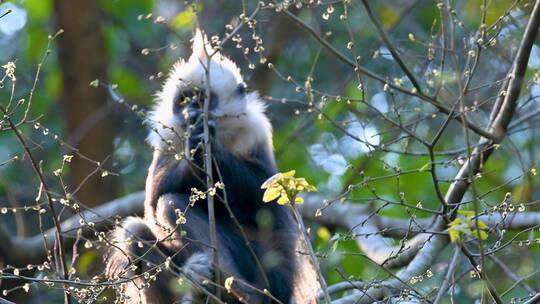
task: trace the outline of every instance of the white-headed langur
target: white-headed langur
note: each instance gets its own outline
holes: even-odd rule
[[[316,303],[318,283],[316,274],[305,256],[293,218],[288,207],[262,201],[263,193],[261,185],[277,172],[273,151],[271,124],[265,113],[265,106],[257,92],[249,92],[237,66],[210,44],[202,30],[196,30],[192,47],[193,52],[188,60],[179,60],[172,68],[162,88],[157,94],[154,107],[148,116],[147,123],[151,128],[148,140],[154,150],[153,160],[148,172],[143,218],[128,217],[111,233],[113,245],[106,258],[106,274],[109,279],[119,282],[118,303],[205,303],[219,294],[224,303]],[[207,195],[214,196],[218,264],[214,263],[207,203]],[[205,136],[209,136],[213,169],[212,175],[217,187],[208,190],[205,162]],[[208,110],[206,134],[204,120],[205,102]],[[179,279],[185,283],[180,288]]]

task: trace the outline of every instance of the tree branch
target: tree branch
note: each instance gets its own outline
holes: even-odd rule
[[[430,227],[432,219],[427,218],[414,220],[418,227],[411,227],[410,220],[394,218],[372,214],[366,205],[346,203],[336,203],[326,207],[320,216],[315,216],[316,210],[325,206],[321,197],[314,195],[305,197],[305,203],[300,206],[299,210],[304,218],[327,226],[340,228],[349,230],[365,221],[363,225],[354,232],[357,236],[356,240],[360,248],[366,248],[364,252],[373,260],[381,263],[397,253],[396,246],[388,246],[380,236],[399,238],[416,235]],[[106,231],[113,227],[114,223],[113,217],[124,218],[131,215],[143,215],[144,192],[140,191],[105,203],[91,210],[86,210],[67,219],[62,222],[61,228],[64,233],[66,246],[71,246],[75,240],[78,229],[82,229],[82,237],[92,238],[95,231]],[[11,232],[0,224],[0,258],[7,264],[18,267],[22,267],[28,264],[37,264],[42,262],[47,258],[42,235],[23,238],[13,237]],[[540,212],[510,212],[504,218],[499,214],[481,215],[478,219],[492,227],[497,227],[512,230],[524,229],[540,225]],[[46,238],[47,247],[54,245],[54,227],[44,232],[52,237]],[[80,225],[80,218],[95,224],[92,229],[87,225]],[[386,262],[386,267],[394,267],[402,263],[392,262]],[[408,251],[415,252],[416,246],[410,245]],[[366,239],[363,235],[367,233],[375,233]],[[405,262],[407,259],[401,257],[397,259]],[[371,219],[365,220],[371,215]]]
[[[122,218],[132,215],[143,215],[143,210],[144,192],[140,191],[114,200],[97,207],[90,210],[86,210],[63,221],[61,225],[61,230],[65,238],[63,244],[67,247],[72,245],[76,238],[77,230],[82,228],[82,236],[89,238],[94,237],[94,231],[105,231],[113,227],[115,221],[111,219],[116,216]],[[29,264],[39,264],[46,260],[47,254],[42,235],[38,235],[26,238],[14,237],[5,227],[0,225],[0,258],[7,264],[17,267],[24,267]],[[55,241],[54,233],[56,228],[51,228],[43,233],[49,235],[46,239],[47,248],[53,246]],[[86,222],[91,222],[95,224],[93,228],[80,224],[81,217]]]
[[[296,16],[286,9],[283,9],[282,12],[303,29],[309,33],[324,47],[338,59],[344,63],[356,69],[360,72],[384,84],[386,84],[393,89],[400,92],[417,97],[429,103],[435,107],[440,111],[448,115],[452,113],[451,109],[437,101],[434,97],[428,96],[424,94],[420,91],[414,92],[406,88],[396,85],[364,67],[361,66],[349,58],[338,50],[323,37],[298,17]],[[494,139],[493,135],[470,121],[463,122],[457,115],[454,119],[463,124],[482,137],[490,139]]]
[[[459,206],[460,202],[468,189],[475,174],[479,172],[493,151],[494,144],[499,143],[505,137],[507,128],[515,111],[534,39],[540,25],[540,0],[537,0],[533,9],[517,53],[511,75],[507,94],[498,94],[505,96],[499,112],[490,123],[490,133],[498,135],[492,140],[482,138],[479,143],[479,147],[475,148],[471,157],[463,165],[450,186],[445,197],[446,203],[451,206],[456,206],[454,216]],[[414,276],[426,272],[449,241],[447,237],[437,234],[428,240],[411,262],[398,276],[402,280],[391,279],[385,284],[381,284],[381,286],[398,288],[403,287],[401,281],[408,281]],[[338,304],[349,303],[367,303],[374,299],[380,299],[383,295],[383,287],[373,287],[363,293],[352,295],[333,302]],[[442,232],[446,226],[445,221],[439,217],[431,229]]]
[[[353,235],[359,247],[367,257],[378,264],[387,267],[400,267],[406,264],[412,259],[419,249],[426,242],[430,235],[427,233],[419,233],[415,236],[401,245],[392,246],[388,245],[381,233],[381,229],[377,223],[380,217],[372,212],[368,205],[364,205],[345,203],[339,203],[335,202],[326,206],[323,199],[315,195],[305,197],[305,202],[300,208],[303,217],[333,227],[340,227],[350,231]]]
[[[416,78],[404,62],[393,43],[392,43],[390,39],[385,32],[380,22],[374,15],[367,1],[368,0],[362,0],[362,4],[363,4],[370,19],[376,28],[381,38],[388,49],[400,67],[412,84],[417,90],[420,94],[422,91],[421,86]]]

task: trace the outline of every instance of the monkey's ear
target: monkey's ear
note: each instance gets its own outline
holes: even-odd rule
[[[199,28],[196,28],[192,43],[192,51],[193,49],[192,57],[196,58],[200,60],[205,60],[208,56],[213,54],[215,52],[210,43],[204,31]]]

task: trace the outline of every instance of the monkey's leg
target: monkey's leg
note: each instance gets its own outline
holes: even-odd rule
[[[192,208],[189,204],[189,196],[184,194],[171,193],[160,196],[158,200],[154,217],[158,238],[163,239],[163,245],[176,256],[172,260],[177,268],[178,266],[186,278],[190,287],[186,292],[185,299],[198,303],[205,293],[202,289],[212,293],[214,289],[209,286],[208,282],[212,282],[214,275],[209,234],[208,216],[206,212],[198,206]]]
[[[179,266],[190,284],[184,299],[195,303],[205,303],[208,293],[215,294],[215,287],[212,283],[215,279],[215,267],[213,259],[208,220],[208,213],[201,205],[189,206],[189,195],[171,194],[161,195],[156,206],[155,222],[159,222],[160,233],[174,236],[169,241],[165,241],[164,245],[171,249],[177,250],[174,260],[175,266]],[[237,236],[230,228],[221,224],[218,218],[217,228],[218,236],[218,243],[219,267],[221,275],[221,281],[219,285],[223,286],[226,277],[232,276],[237,279],[244,280],[237,270],[237,264],[244,261],[237,261],[232,253],[231,246],[238,246]],[[243,290],[237,290],[228,297],[224,289],[223,294],[228,303],[242,303],[234,300],[239,296],[247,293]],[[235,284],[232,289],[237,289]]]
[[[295,236],[287,231],[280,231],[264,230],[249,231],[256,237],[249,243],[258,257],[263,269],[260,269],[251,256],[247,253],[237,252],[237,256],[246,255],[242,259],[244,265],[251,265],[249,270],[244,269],[244,273],[251,273],[254,277],[251,281],[256,283],[260,290],[266,289],[271,293],[271,297],[254,290],[250,290],[250,303],[277,303],[271,298],[273,297],[284,303],[289,303],[291,298],[294,284],[294,275],[297,268],[295,260],[294,245]],[[239,242],[239,250],[243,251],[247,251],[247,246]],[[265,280],[260,270],[264,271]],[[251,263],[246,262],[252,259]]]
[[[142,218],[133,217],[129,217],[124,220],[122,227],[117,227],[112,234],[116,248],[112,246],[106,264],[106,276],[110,279],[118,279],[126,282],[120,285],[121,291],[116,293],[121,299],[121,303],[170,303],[173,301],[168,289],[167,285],[171,276],[164,271],[162,271],[165,258],[153,232]],[[159,271],[159,275],[155,274]]]

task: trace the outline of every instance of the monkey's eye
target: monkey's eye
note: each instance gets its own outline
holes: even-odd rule
[[[247,90],[247,85],[245,83],[241,83],[237,86],[236,91],[236,93],[239,95],[245,95]]]
[[[192,101],[197,100],[197,96],[193,94],[195,93],[194,92],[190,90],[191,91],[186,91],[180,92],[176,98],[174,103],[173,104],[173,112],[175,113],[179,113],[183,107],[192,103]]]
[[[177,99],[177,102],[178,106],[184,106],[190,104],[194,98],[194,96],[190,94],[182,93],[184,94],[180,95]]]
[[[186,104],[191,102],[192,98],[191,96],[181,96],[181,99],[180,97],[179,101],[181,104]]]

